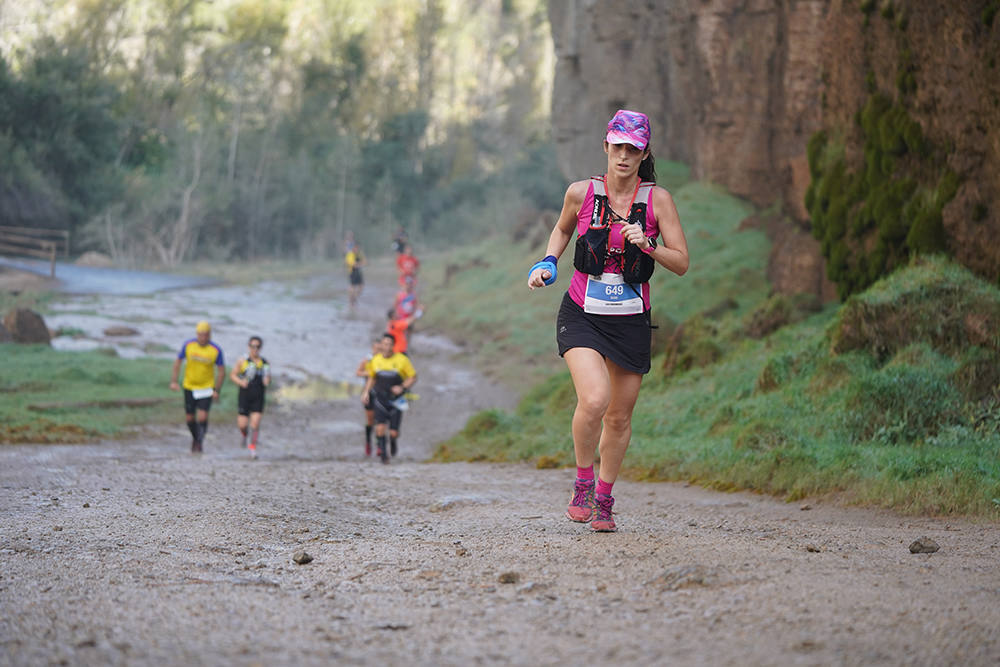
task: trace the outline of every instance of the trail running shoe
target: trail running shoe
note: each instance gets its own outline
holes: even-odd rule
[[[365,456],[367,457],[371,455],[371,443],[366,441],[365,446]]]
[[[576,479],[574,486],[574,493],[566,512],[566,517],[572,521],[585,523],[590,522],[594,515],[595,507],[595,481]]]
[[[389,456],[385,448],[379,447],[377,453],[380,459],[383,464],[387,464],[389,461]]]
[[[390,443],[390,453],[393,458],[397,455],[397,443],[395,440],[391,440]]]
[[[202,443],[196,440],[193,440],[191,449],[192,453],[202,453],[203,450]]]
[[[255,459],[257,458],[257,454],[256,445],[252,443],[251,442],[248,446],[250,453],[250,457],[251,459]]]
[[[613,515],[614,498],[610,495],[602,494],[596,494],[594,500],[596,507],[594,515],[590,523],[591,529],[596,532],[614,532],[617,530]]]

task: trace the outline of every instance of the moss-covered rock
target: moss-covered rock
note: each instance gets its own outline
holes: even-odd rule
[[[948,241],[943,224],[942,210],[958,191],[959,179],[953,171],[936,163],[935,152],[926,140],[921,126],[909,115],[904,107],[880,93],[870,96],[856,117],[863,142],[862,156],[855,169],[849,166],[843,141],[832,139],[829,131],[818,131],[810,140],[807,152],[813,179],[806,193],[805,203],[812,219],[812,230],[827,260],[827,276],[837,284],[841,299],[857,293],[905,263],[915,254],[948,253]]]

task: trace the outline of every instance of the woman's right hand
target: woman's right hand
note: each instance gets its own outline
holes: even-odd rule
[[[551,272],[540,268],[533,270],[529,276],[528,285],[529,289],[533,290],[537,288],[545,286],[545,281],[551,278]]]

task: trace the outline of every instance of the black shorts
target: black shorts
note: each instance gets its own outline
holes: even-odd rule
[[[206,412],[210,410],[212,402],[212,396],[200,399],[195,399],[191,390],[186,389],[183,391],[184,395],[185,414],[194,414],[196,410],[202,410]]]
[[[265,399],[265,392],[261,391],[255,392],[240,388],[238,396],[238,414],[244,416],[257,412],[261,413],[264,411]]]
[[[593,349],[625,370],[639,374],[647,374],[650,368],[651,328],[649,311],[632,315],[600,315],[588,314],[566,292],[559,310],[556,324],[558,351],[560,356],[573,347],[583,347]]]
[[[374,420],[375,424],[388,424],[390,430],[398,431],[401,423],[402,416],[402,412],[392,404],[396,397],[379,394],[372,392],[370,404],[374,411]]]
[[[375,394],[374,390],[370,390],[368,393],[368,403],[363,405],[366,412],[374,410]]]
[[[363,276],[361,270],[356,267],[351,270],[349,277],[350,284],[354,286],[363,285]]]

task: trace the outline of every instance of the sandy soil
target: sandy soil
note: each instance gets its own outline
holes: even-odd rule
[[[213,421],[203,456],[192,456],[183,425],[125,440],[74,446],[4,446],[0,452],[0,665],[316,664],[561,664],[607,661],[612,664],[995,665],[1000,659],[1000,526],[949,519],[910,518],[810,501],[789,504],[752,494],[721,494],[679,484],[617,482],[618,534],[596,534],[562,517],[573,478],[569,470],[537,470],[528,465],[423,464],[435,442],[459,429],[470,413],[492,404],[509,405],[514,398],[461,364],[461,350],[441,339],[416,336],[421,397],[404,418],[400,455],[387,466],[364,457],[358,399],[319,403],[274,403],[265,415],[260,459],[252,462],[238,445],[234,426]],[[941,545],[935,554],[910,554],[909,543],[926,535]],[[298,565],[293,558],[304,550],[313,561]]]

